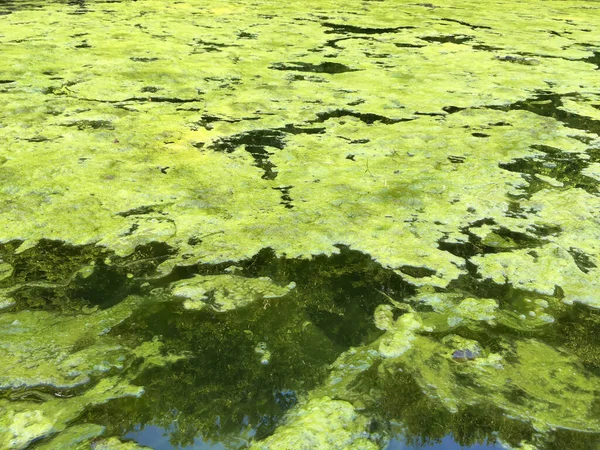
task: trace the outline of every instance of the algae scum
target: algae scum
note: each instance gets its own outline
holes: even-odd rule
[[[426,448],[450,437],[462,446],[485,444],[514,449],[599,449],[600,440],[600,3],[593,1],[437,1],[433,3],[358,0],[297,2],[117,0],[37,2],[4,0],[0,10],[0,449],[142,449],[132,438],[141,428],[161,427],[173,449],[207,441],[233,449],[380,449],[401,441],[409,448]]]

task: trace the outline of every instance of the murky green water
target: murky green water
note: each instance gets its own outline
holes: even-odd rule
[[[0,1],[0,448],[15,449],[242,449],[557,449],[600,449],[600,5],[597,1],[496,2],[310,1],[293,4],[265,1],[31,1]]]

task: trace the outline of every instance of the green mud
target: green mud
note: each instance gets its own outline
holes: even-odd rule
[[[0,350],[0,448],[137,448],[124,435],[147,424],[164,427],[174,445],[188,445],[197,437],[233,448],[384,448],[395,435],[418,447],[451,435],[464,446],[486,441],[514,448],[594,450],[600,440],[600,219],[600,89],[600,6],[594,1],[397,3],[393,2],[258,2],[125,0],[121,1],[0,2]]]

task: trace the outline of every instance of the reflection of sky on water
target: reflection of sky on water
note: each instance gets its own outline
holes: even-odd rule
[[[129,439],[133,439],[140,444],[147,446],[155,450],[171,450],[175,449],[182,450],[228,450],[222,444],[218,443],[214,444],[206,443],[200,438],[196,439],[193,445],[182,447],[174,447],[169,441],[169,436],[168,431],[161,427],[160,427],[150,425],[143,428],[142,430],[129,433],[124,437]]]
[[[212,444],[206,443],[199,438],[195,440],[194,444],[186,447],[175,447],[170,444],[167,430],[160,427],[154,426],[147,426],[141,430],[127,434],[126,438],[133,439],[140,444],[150,447],[155,450],[171,450],[175,449],[182,450],[227,450],[226,447],[219,443]],[[475,450],[502,450],[506,448],[499,444],[478,444],[468,447],[463,447],[454,441],[451,435],[447,435],[440,443],[419,447],[408,446],[400,440],[392,439],[385,450],[415,450],[419,449],[432,450],[460,450],[464,449]]]
[[[431,450],[460,450],[464,449],[475,450],[503,450],[507,448],[499,444],[476,444],[472,446],[464,447],[455,442],[452,436],[450,435],[444,437],[440,443],[420,447],[408,446],[400,440],[392,439],[385,450],[414,450],[418,449]]]

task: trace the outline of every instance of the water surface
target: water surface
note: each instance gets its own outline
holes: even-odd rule
[[[593,1],[458,2],[318,1],[298,2],[113,0],[32,2],[0,1],[0,348],[0,447],[15,449],[249,448],[258,449],[430,449],[479,448],[595,450],[600,442],[600,243],[600,87],[600,5]]]

